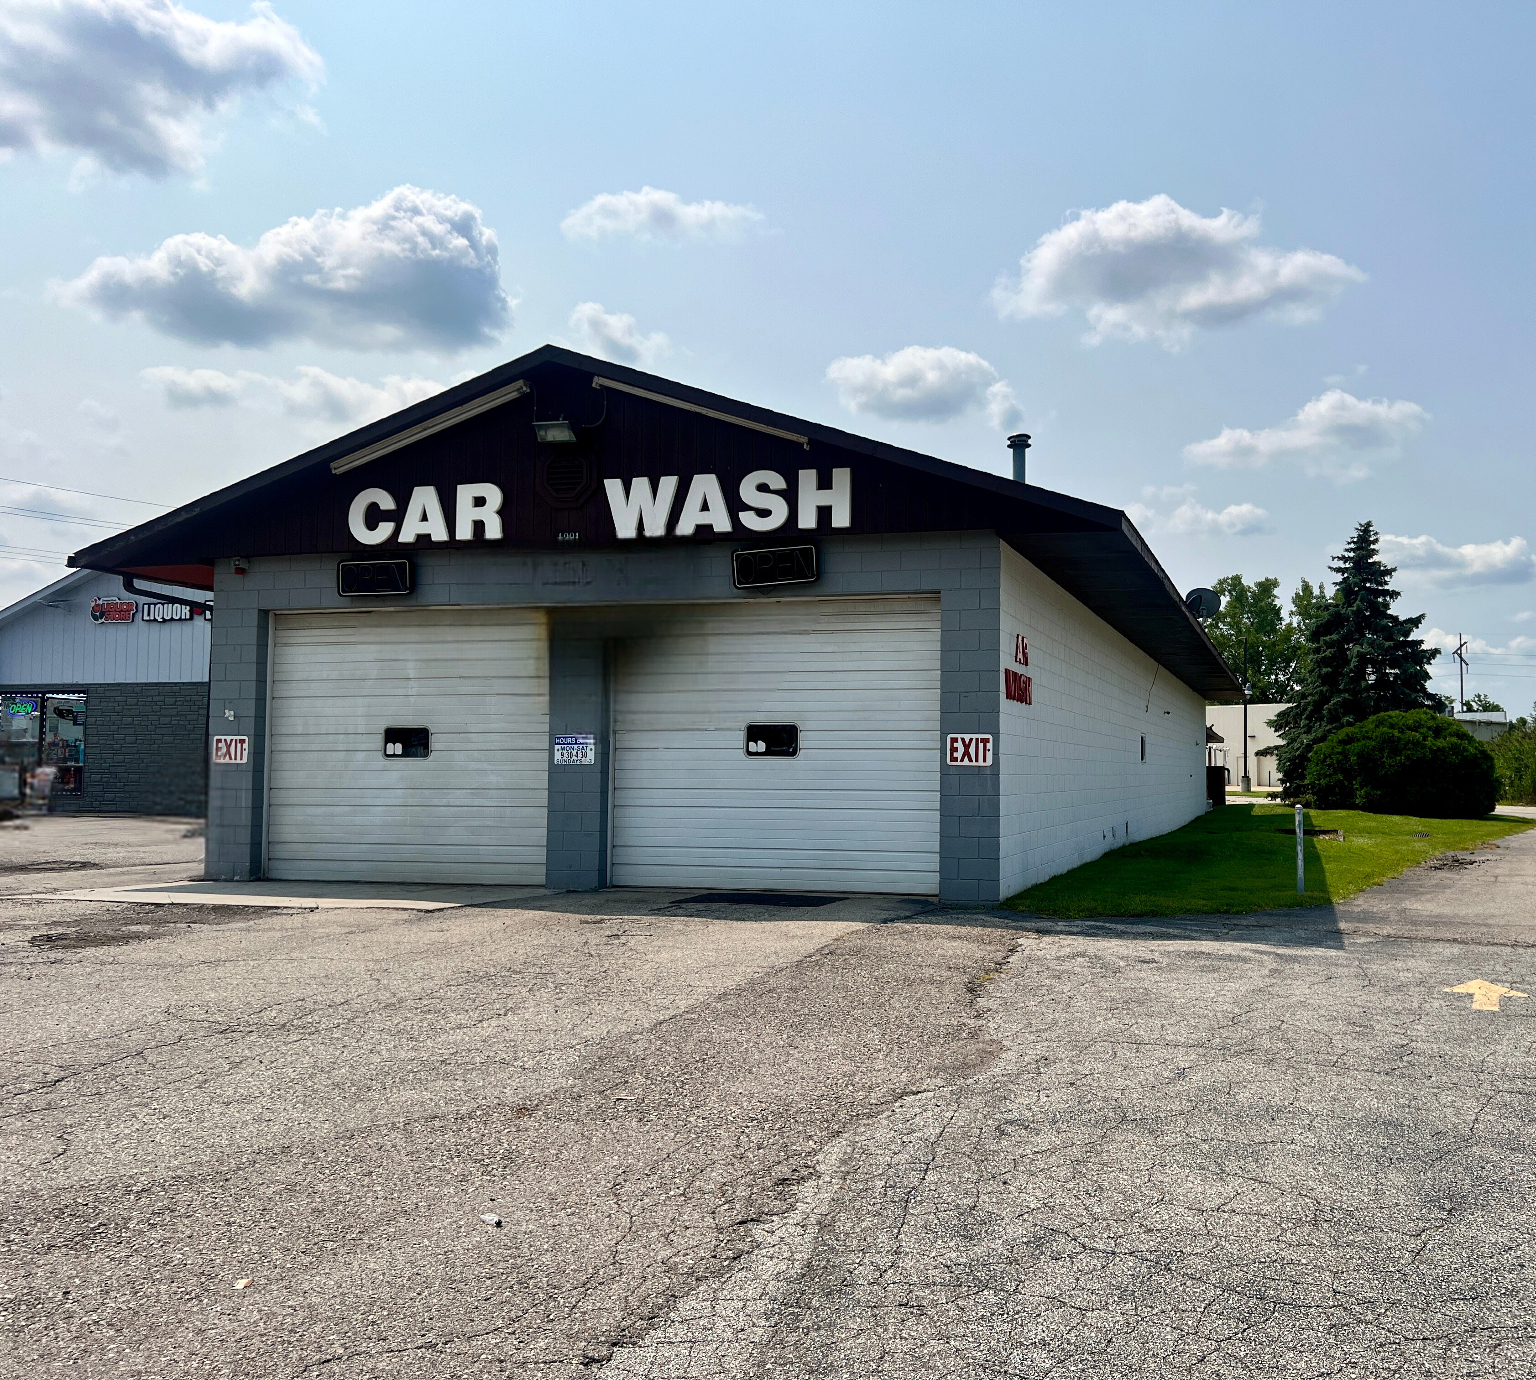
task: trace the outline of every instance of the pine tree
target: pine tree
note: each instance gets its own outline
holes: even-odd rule
[[[1439,650],[1427,648],[1415,635],[1425,616],[1402,619],[1391,611],[1399,593],[1389,583],[1396,570],[1378,560],[1379,538],[1372,522],[1360,523],[1341,557],[1329,565],[1338,578],[1333,597],[1308,631],[1307,655],[1301,660],[1299,693],[1294,703],[1271,722],[1284,741],[1276,756],[1289,799],[1304,796],[1306,771],[1313,750],[1334,732],[1383,712],[1427,708],[1440,712],[1440,699],[1429,690],[1429,667]]]

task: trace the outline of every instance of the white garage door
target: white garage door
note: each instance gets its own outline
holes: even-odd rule
[[[541,614],[517,610],[414,610],[277,617],[273,649],[267,871],[270,878],[543,884],[545,867],[548,730],[546,630]],[[386,728],[429,728],[431,755],[419,759],[384,756]]]
[[[939,734],[940,616],[937,598],[802,600],[690,607],[668,614],[649,634],[620,646],[614,687],[613,879],[616,884],[937,894],[939,873]],[[743,748],[747,723],[798,724],[799,757],[748,757]]]

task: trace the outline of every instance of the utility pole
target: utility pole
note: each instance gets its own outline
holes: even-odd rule
[[[1453,655],[1458,663],[1459,687],[1459,700],[1462,714],[1466,712],[1464,685],[1465,672],[1469,664],[1465,654],[1468,645],[1463,635],[1458,634],[1458,646]]]

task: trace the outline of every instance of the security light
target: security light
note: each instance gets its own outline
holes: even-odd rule
[[[541,443],[563,444],[576,442],[578,438],[573,425],[563,418],[551,421],[537,421],[533,423],[537,439]]]

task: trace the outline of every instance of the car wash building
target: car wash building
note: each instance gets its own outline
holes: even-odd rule
[[[206,806],[208,677],[210,634],[207,605],[183,590],[125,589],[122,578],[88,569],[76,571],[0,611],[0,804],[41,797],[39,768],[47,782],[49,807],[58,812],[202,815]]]
[[[210,696],[209,877],[521,883],[583,890],[607,885],[906,893],[988,903],[1124,843],[1175,828],[1205,809],[1205,700],[1239,697],[1237,682],[1124,513],[752,406],[553,347],[546,348],[75,555],[78,566],[215,590]]]

